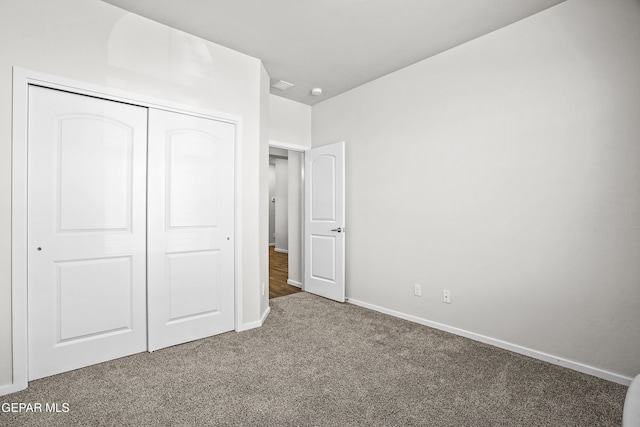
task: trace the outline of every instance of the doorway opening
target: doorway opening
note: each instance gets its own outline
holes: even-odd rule
[[[345,302],[345,162],[345,145],[344,141],[309,149],[291,144],[270,141],[270,153],[273,158],[273,183],[274,193],[270,196],[269,203],[274,205],[272,219],[272,236],[273,252],[287,253],[287,284],[298,287],[302,290],[340,302]],[[280,181],[278,175],[284,176]]]
[[[303,153],[296,151],[273,147],[270,147],[269,166],[269,298],[284,296],[302,291],[302,237],[302,224],[303,188],[302,181]]]

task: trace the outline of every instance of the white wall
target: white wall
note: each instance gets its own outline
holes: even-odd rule
[[[570,0],[541,13],[321,103],[313,106],[313,146],[345,140],[347,176],[347,297],[533,349],[629,378],[640,372],[640,42],[640,1]],[[442,289],[452,290],[452,304],[441,303]],[[413,284],[422,284],[422,297],[413,296]]]
[[[275,164],[269,164],[269,233],[268,240],[270,245],[275,245],[275,203],[271,201],[275,197],[276,181],[276,175]]]
[[[302,283],[302,224],[302,163],[303,154],[299,152],[290,151],[288,157],[288,280],[293,281],[296,286],[300,286]]]
[[[270,126],[269,103],[270,77],[261,63],[260,78],[261,82],[260,87],[260,139],[259,156],[257,169],[259,172],[259,186],[258,195],[259,205],[256,210],[259,215],[259,226],[258,235],[259,237],[256,248],[259,252],[259,270],[260,280],[257,284],[260,286],[259,293],[254,288],[250,288],[251,296],[255,295],[259,295],[260,303],[260,324],[265,319],[269,309],[269,294],[268,290],[269,280],[269,253],[268,249],[269,213],[268,184],[269,176],[269,142]]]
[[[286,159],[277,158],[275,161],[276,173],[276,184],[275,231],[276,235],[275,242],[275,250],[287,251],[289,246],[288,245],[288,160]]]
[[[258,251],[267,251],[266,237],[268,224],[266,201],[267,189],[262,192],[262,185],[266,185],[268,133],[260,132],[260,125],[268,126],[268,76],[258,60],[137,16],[97,0],[23,0],[3,2],[0,17],[0,169],[0,386],[11,383],[11,227],[11,145],[12,67],[15,66],[212,110],[242,116],[241,166],[242,194],[243,295],[241,307],[245,324],[259,321],[266,299],[260,300],[260,283],[269,279],[265,266],[266,255]]]
[[[307,147],[311,147],[311,106],[270,94],[270,140]]]

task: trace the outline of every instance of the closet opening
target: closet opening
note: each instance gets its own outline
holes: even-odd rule
[[[150,351],[241,328],[242,281],[237,281],[242,271],[241,245],[235,237],[242,227],[235,214],[240,211],[241,189],[235,176],[240,158],[237,137],[238,117],[196,108],[186,110],[183,105],[22,69],[14,68],[12,162],[12,384],[0,391],[26,389],[28,381],[139,352]]]

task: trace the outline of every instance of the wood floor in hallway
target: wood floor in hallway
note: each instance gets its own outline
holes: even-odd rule
[[[295,286],[290,285],[287,283],[288,277],[288,255],[289,254],[275,251],[273,246],[269,246],[269,298],[274,298],[288,295],[302,291],[301,289]]]

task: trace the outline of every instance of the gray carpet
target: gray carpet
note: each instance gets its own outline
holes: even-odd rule
[[[69,413],[0,414],[0,424],[15,426],[146,426],[150,425],[229,426],[610,426],[620,425],[626,387],[443,332],[347,304],[339,304],[304,293],[271,299],[272,311],[264,327],[241,333],[232,332],[150,353],[144,353],[31,382],[27,390],[0,398],[0,402],[51,403],[69,403]]]

